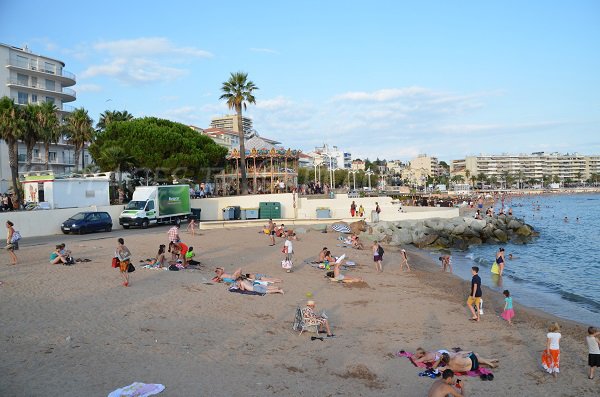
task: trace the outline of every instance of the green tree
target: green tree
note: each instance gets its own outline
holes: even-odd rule
[[[40,139],[40,133],[38,121],[39,105],[35,104],[28,104],[20,111],[23,122],[23,133],[21,137],[26,146],[26,164],[25,168],[27,171],[31,171],[32,164],[33,150],[36,144]]]
[[[107,125],[113,122],[122,121],[131,121],[134,117],[132,114],[125,110],[121,111],[113,111],[107,110],[100,114],[99,120],[97,124],[96,123],[96,128],[101,131],[105,129]]]
[[[60,124],[57,112],[58,110],[54,103],[50,102],[44,102],[40,107],[37,113],[37,123],[39,130],[39,134],[41,139],[44,144],[45,156],[45,169],[49,170],[49,153],[50,145],[59,141],[61,134]]]
[[[21,189],[19,188],[18,177],[18,140],[21,138],[23,129],[23,121],[20,116],[20,110],[18,106],[14,104],[13,100],[5,96],[0,99],[0,138],[6,141],[8,147],[9,163],[9,167],[11,171],[12,184],[16,194],[18,203],[21,204]]]
[[[221,88],[222,94],[219,99],[225,100],[229,108],[236,111],[238,122],[238,131],[240,143],[240,160],[241,182],[241,195],[247,194],[248,189],[246,169],[245,137],[242,120],[242,111],[247,109],[247,104],[255,104],[256,102],[253,92],[259,88],[253,82],[247,79],[248,74],[243,72],[232,73],[228,81],[224,82]]]
[[[467,181],[471,179],[471,171],[469,169],[465,169],[465,176]],[[474,186],[474,183],[473,184]]]
[[[494,188],[497,185],[498,181],[498,177],[494,175],[489,178],[490,186],[491,184]]]
[[[97,134],[94,141],[89,148],[91,155],[103,171],[131,169],[135,167],[143,168],[152,172],[156,175],[163,174],[168,176],[175,174],[180,178],[204,178],[208,173],[210,167],[223,167],[227,150],[213,142],[209,137],[199,134],[185,125],[167,120],[148,117],[135,119],[125,122],[109,123],[104,131]],[[122,157],[127,160],[122,162],[114,156]]]
[[[460,184],[464,182],[465,178],[463,175],[458,174],[453,176],[452,175],[451,181],[455,184]]]
[[[88,116],[88,111],[83,108],[77,108],[66,118],[66,135],[70,144],[74,145],[75,155],[74,153],[75,170],[79,169],[79,158],[83,151],[86,144],[92,140],[93,136],[93,120]]]

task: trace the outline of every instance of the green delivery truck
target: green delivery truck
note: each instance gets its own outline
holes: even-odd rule
[[[150,224],[170,223],[174,223],[179,220],[188,218],[191,214],[190,201],[189,186],[185,185],[167,185],[163,186],[142,186],[136,187],[131,200],[120,215],[118,223],[126,229],[132,226],[138,226],[146,229]]]

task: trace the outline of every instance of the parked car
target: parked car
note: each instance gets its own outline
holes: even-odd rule
[[[102,231],[111,232],[113,224],[110,215],[106,212],[79,212],[68,219],[61,224],[61,230],[64,234],[73,233],[81,234],[96,231]]]

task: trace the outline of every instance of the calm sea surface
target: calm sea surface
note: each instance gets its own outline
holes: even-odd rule
[[[515,302],[542,310],[561,317],[600,327],[600,194],[575,194],[514,198],[504,204],[511,207],[515,216],[523,219],[541,233],[532,243],[525,245],[504,244],[507,261],[502,278],[493,278],[490,269],[495,257],[495,253],[501,245],[485,245],[471,247],[467,252],[452,252],[452,262],[455,273],[462,278],[471,279],[470,267],[475,265],[479,266],[483,284],[501,292],[505,289],[509,289]],[[508,260],[508,253],[512,253],[515,259]]]

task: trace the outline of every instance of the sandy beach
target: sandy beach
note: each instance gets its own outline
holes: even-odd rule
[[[416,375],[421,370],[394,354],[400,350],[414,351],[418,346],[430,350],[459,347],[501,360],[493,381],[465,378],[470,396],[596,396],[600,391],[600,378],[587,380],[587,351],[584,341],[587,325],[562,320],[561,373],[557,380],[542,371],[539,362],[545,340],[547,323],[556,318],[515,304],[515,325],[511,327],[499,317],[503,307],[502,297],[484,289],[485,313],[481,323],[471,324],[465,303],[470,283],[440,271],[427,254],[406,246],[413,272],[400,272],[398,249],[386,246],[383,275],[375,272],[370,249],[359,251],[335,246],[338,234],[309,231],[294,242],[296,270],[288,274],[280,267],[282,239],[273,248],[257,228],[203,231],[194,237],[182,232],[182,239],[194,248],[205,269],[174,272],[140,268],[132,276],[132,286],[123,288],[118,271],[109,266],[118,236],[123,238],[133,254],[133,264],[155,255],[158,244],[167,242],[166,226],[146,230],[92,234],[84,236],[58,236],[50,243],[22,240],[18,266],[9,266],[5,251],[0,255],[0,352],[0,396],[103,396],[134,381],[165,384],[166,390],[159,396],[302,396],[306,395],[383,396],[424,396],[434,380]],[[247,296],[228,292],[226,285],[209,283],[216,265],[231,271],[237,267],[282,278],[285,295]],[[311,341],[309,332],[301,335],[291,329],[296,306],[305,304],[309,292],[317,303],[317,310],[326,310],[337,338]],[[322,271],[302,263],[313,259],[324,245],[359,265],[346,274],[365,278],[366,284],[352,285],[329,282]],[[75,257],[92,260],[71,266],[53,266],[46,261],[54,243],[65,241]]]

